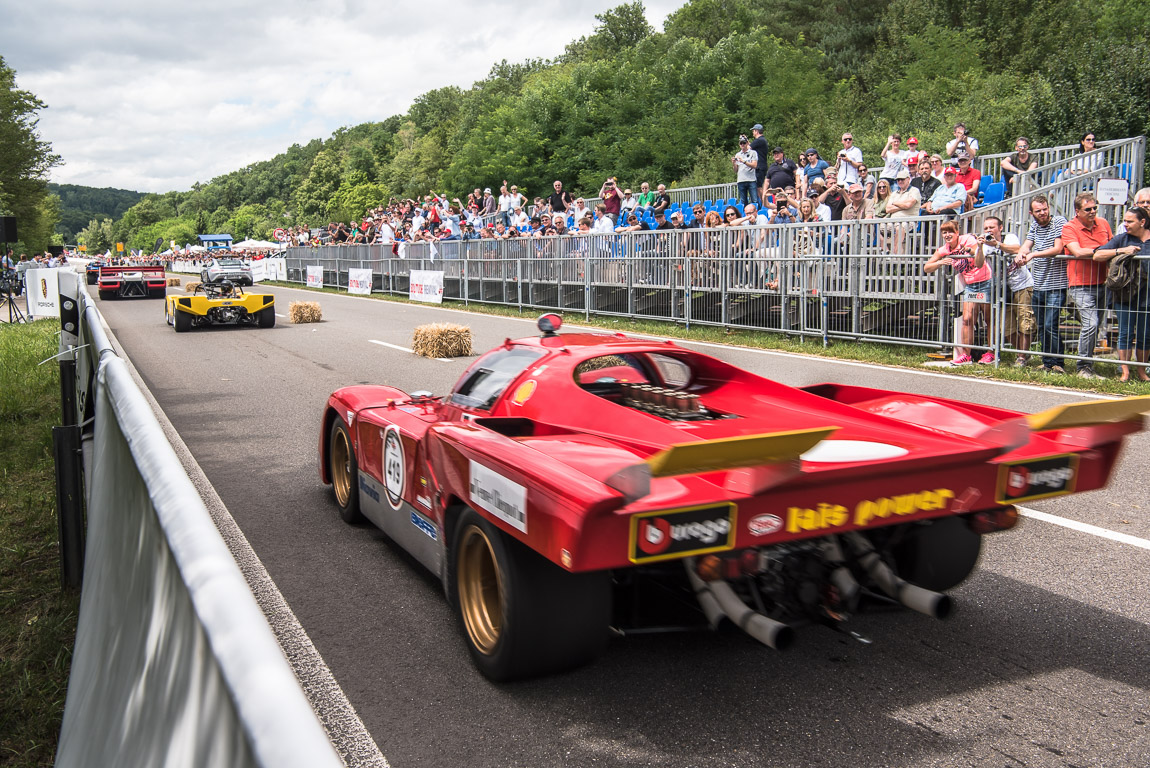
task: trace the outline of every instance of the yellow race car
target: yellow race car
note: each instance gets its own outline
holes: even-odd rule
[[[167,295],[165,303],[165,321],[178,332],[183,332],[195,327],[210,325],[257,325],[262,328],[272,328],[275,324],[274,295],[268,294],[244,293],[242,289],[229,281],[198,285],[191,296]]]

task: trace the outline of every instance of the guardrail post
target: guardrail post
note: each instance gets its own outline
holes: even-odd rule
[[[83,466],[80,453],[81,435],[77,406],[75,349],[78,342],[79,325],[78,276],[72,275],[70,280],[61,274],[61,330],[59,364],[62,425],[53,427],[53,446],[56,475],[56,494],[62,585],[73,590],[81,586],[83,571],[84,537],[84,509],[82,491]]]

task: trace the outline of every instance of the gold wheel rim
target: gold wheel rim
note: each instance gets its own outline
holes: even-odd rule
[[[342,506],[347,505],[351,490],[351,455],[347,435],[343,430],[337,430],[331,449],[331,470],[333,486],[338,503]]]
[[[469,637],[476,649],[485,655],[492,655],[501,636],[503,620],[503,594],[502,575],[496,562],[491,543],[485,533],[475,525],[470,525],[463,535],[460,545],[458,575],[458,586],[462,617]]]

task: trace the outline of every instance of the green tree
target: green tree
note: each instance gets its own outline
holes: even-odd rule
[[[37,130],[38,112],[46,106],[32,93],[16,88],[15,73],[0,56],[0,199],[0,212],[15,216],[22,244],[31,251],[44,250],[50,243],[53,230],[59,218],[59,199],[54,197],[49,202],[46,177],[50,169],[60,163],[60,158],[52,152],[50,145],[39,138]]]

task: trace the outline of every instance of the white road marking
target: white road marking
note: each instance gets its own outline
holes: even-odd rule
[[[288,316],[287,315],[280,313],[275,313],[275,316],[281,318],[285,318]]]
[[[369,342],[375,344],[405,352],[410,354],[414,354],[413,350],[408,348],[378,340],[370,339]],[[452,358],[434,358],[434,359],[445,362],[452,362]]]
[[[1039,511],[1022,507],[1018,507],[1019,512],[1022,516],[1057,525],[1143,549],[1150,550],[1150,540],[1145,539],[1099,527],[1089,524]]]

